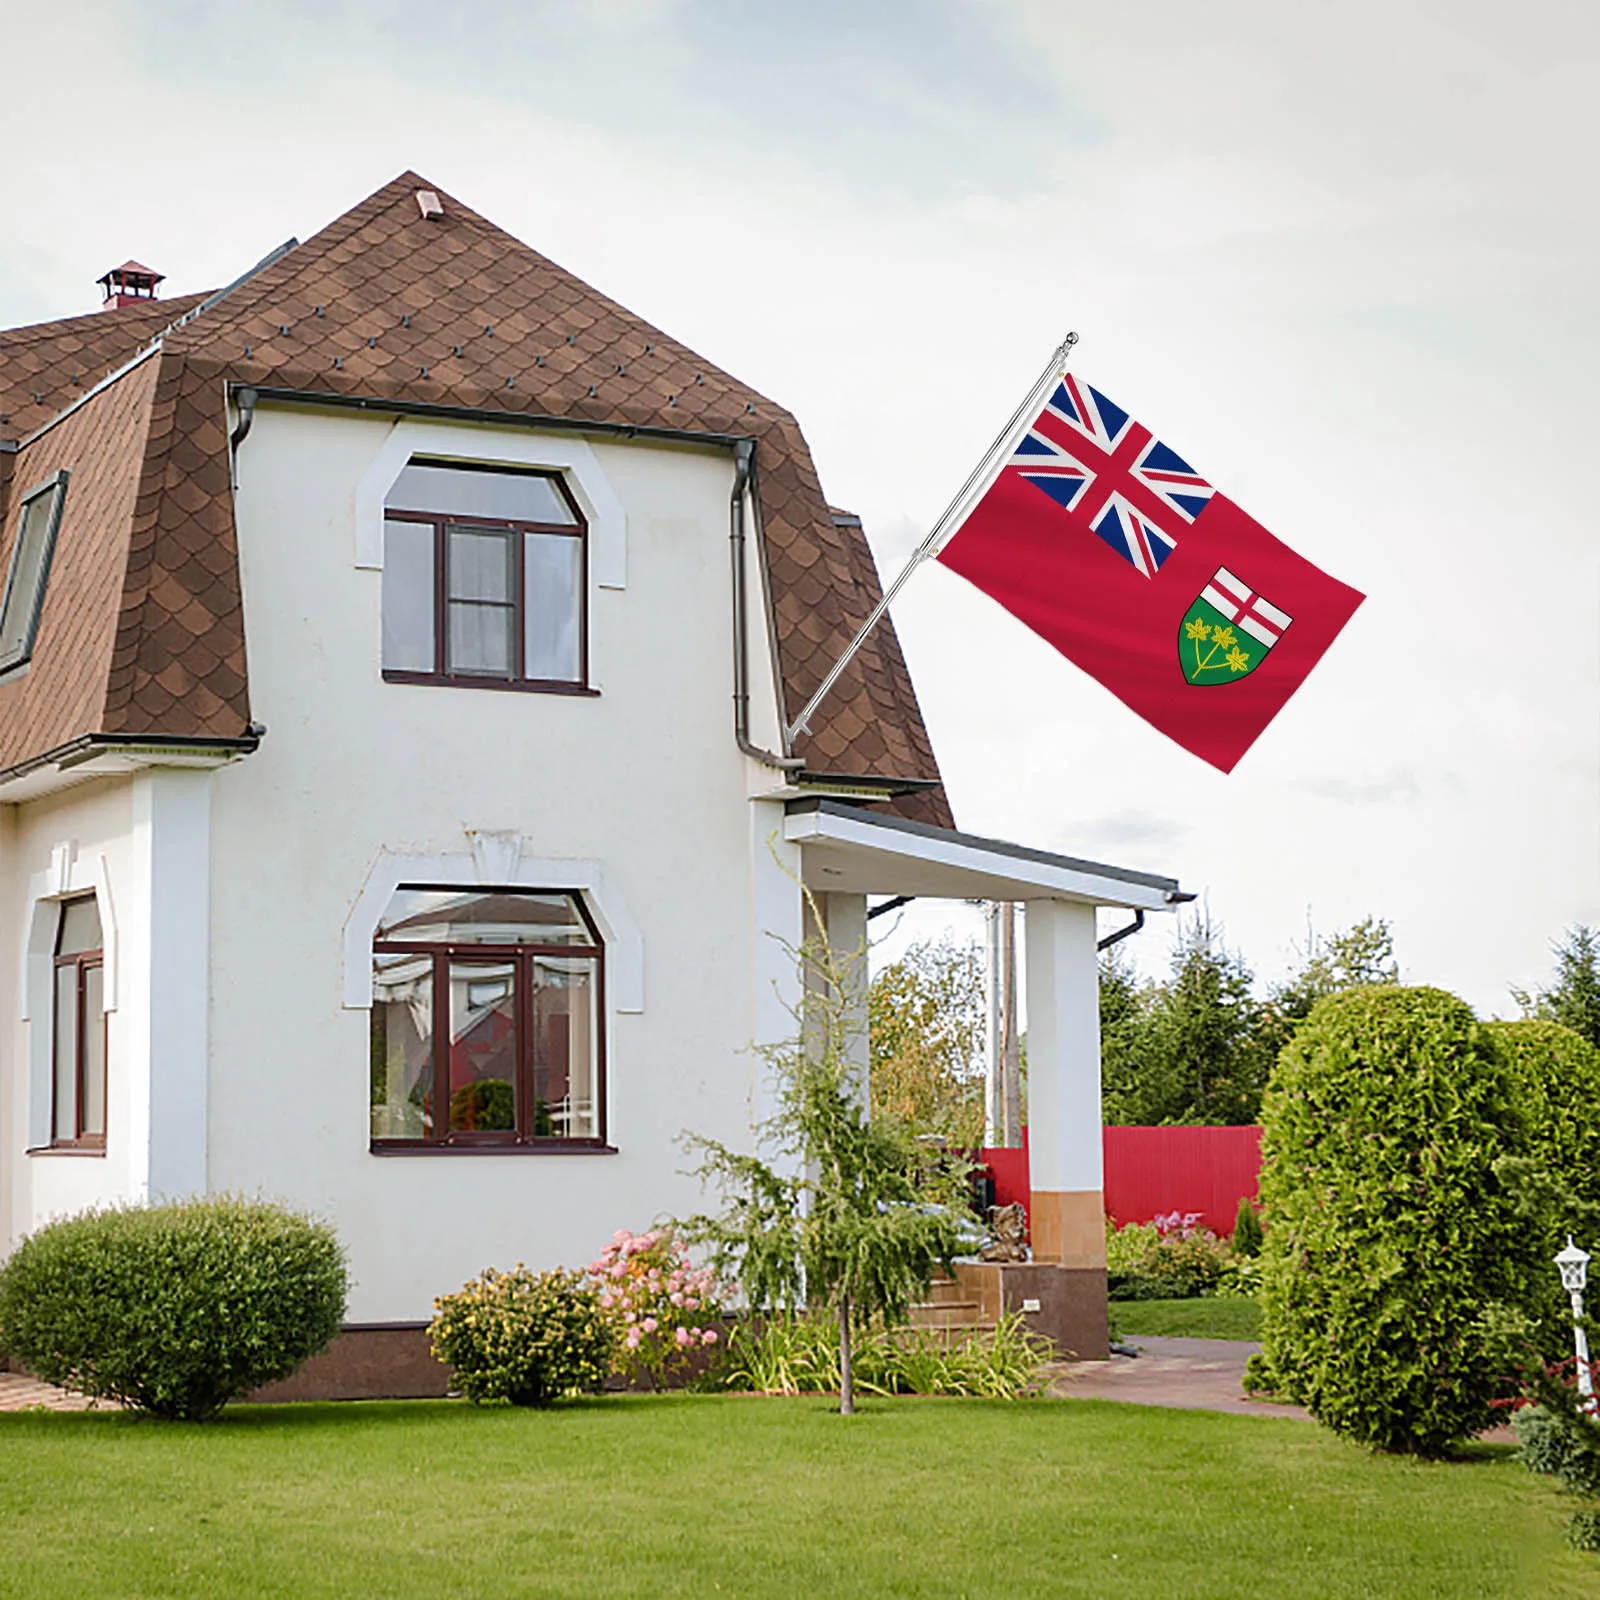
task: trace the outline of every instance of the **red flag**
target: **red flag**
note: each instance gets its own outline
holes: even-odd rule
[[[1068,373],[1011,449],[993,481],[941,548],[937,558],[978,586],[1171,739],[1225,772],[1231,770],[1308,674],[1365,597],[1297,555],[1199,476],[1178,455],[1097,391]]]

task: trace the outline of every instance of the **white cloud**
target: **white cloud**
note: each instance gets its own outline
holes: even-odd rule
[[[8,50],[73,63],[67,102],[53,74],[14,74],[0,103],[0,135],[14,152],[0,232],[0,316],[7,324],[90,309],[95,276],[130,253],[168,272],[172,293],[222,282],[291,232],[303,236],[408,165],[798,411],[832,499],[861,511],[887,565],[938,512],[1067,326],[1085,335],[1078,364],[1284,539],[1372,596],[1344,637],[1233,777],[1222,778],[1162,740],[997,608],[942,569],[917,577],[895,614],[963,826],[1074,853],[1112,852],[1205,890],[1233,940],[1265,972],[1284,963],[1309,905],[1324,930],[1369,913],[1392,916],[1406,970],[1491,1007],[1547,970],[1549,938],[1570,920],[1600,920],[1600,562],[1586,490],[1598,338],[1587,116],[1598,34],[1593,7],[1535,2],[1508,23],[1488,4],[1059,4],[873,7],[870,27],[821,13],[692,3],[613,5],[599,21],[535,7],[542,43],[493,7],[430,7],[438,46],[407,3],[256,9],[1,1]],[[1156,819],[1146,839],[1106,831],[1117,818]]]

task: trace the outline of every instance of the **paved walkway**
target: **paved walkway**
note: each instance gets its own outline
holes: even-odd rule
[[[1142,1352],[1138,1359],[1114,1356],[1107,1362],[1063,1363],[1052,1383],[1052,1392],[1077,1398],[1094,1398],[1183,1409],[1197,1409],[1266,1416],[1306,1417],[1305,1411],[1297,1406],[1249,1399],[1243,1392],[1242,1381],[1247,1360],[1261,1348],[1255,1342],[1144,1336],[1127,1341]]]
[[[0,1371],[0,1413],[40,1409],[55,1411],[83,1411],[91,1408],[105,1410],[121,1409],[114,1402],[105,1400],[94,1402],[79,1394],[65,1390],[24,1375]]]

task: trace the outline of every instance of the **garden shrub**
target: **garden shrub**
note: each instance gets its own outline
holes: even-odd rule
[[[1109,1215],[1106,1220],[1106,1256],[1108,1272],[1138,1272],[1145,1256],[1159,1237],[1154,1223],[1129,1223],[1119,1227]]]
[[[264,1201],[217,1195],[153,1205],[91,1210],[48,1224],[24,1240],[0,1269],[0,1345],[38,1378],[165,1418],[200,1420],[261,1384],[284,1378],[337,1335],[343,1319],[347,1281],[343,1252],[330,1226],[302,1213]]]
[[[1231,1242],[1234,1255],[1253,1259],[1260,1254],[1264,1238],[1261,1222],[1255,1206],[1248,1197],[1241,1195],[1239,1202]]]
[[[1348,990],[1320,1001],[1280,1056],[1264,1101],[1262,1197],[1267,1225],[1263,1256],[1263,1352],[1250,1371],[1250,1383],[1300,1402],[1335,1431],[1379,1448],[1435,1455],[1490,1424],[1495,1367],[1473,1325],[1487,1304],[1523,1305],[1530,1291],[1527,1236],[1510,1195],[1491,1170],[1498,1157],[1521,1150],[1525,1137],[1511,1073],[1464,1003],[1440,990],[1383,985]]]
[[[1197,1297],[1216,1292],[1228,1279],[1231,1256],[1226,1242],[1198,1224],[1199,1214],[1172,1212],[1144,1224],[1128,1224],[1120,1228],[1107,1222],[1107,1292],[1110,1299],[1131,1300]]]
[[[1536,1267],[1532,1299],[1524,1309],[1536,1324],[1538,1343],[1550,1360],[1571,1353],[1570,1302],[1552,1262],[1570,1232],[1588,1248],[1600,1254],[1600,1052],[1580,1034],[1551,1020],[1526,1020],[1484,1023],[1484,1032],[1510,1068],[1527,1123],[1526,1158],[1503,1164],[1502,1177],[1520,1181],[1523,1214]]]
[[[1198,1214],[1173,1213],[1153,1219],[1158,1238],[1143,1257],[1142,1270],[1160,1289],[1163,1298],[1192,1298],[1215,1292],[1228,1257],[1227,1245],[1208,1229],[1198,1226]]]
[[[617,1347],[616,1325],[600,1304],[598,1292],[580,1275],[558,1269],[536,1274],[521,1265],[508,1274],[489,1268],[455,1294],[438,1297],[429,1330],[436,1357],[452,1369],[457,1388],[472,1402],[539,1405],[603,1387]]]
[[[721,1335],[716,1325],[726,1293],[712,1267],[694,1267],[683,1244],[664,1228],[637,1235],[620,1228],[588,1269],[597,1290],[599,1306],[618,1324],[619,1345],[614,1364],[631,1379],[655,1387],[685,1379],[695,1370],[694,1355],[718,1344]]]

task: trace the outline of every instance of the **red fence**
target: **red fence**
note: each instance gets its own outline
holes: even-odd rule
[[[1254,1126],[1184,1126],[1164,1127],[1108,1126],[1103,1131],[1106,1211],[1120,1224],[1148,1221],[1156,1215],[1175,1211],[1199,1214],[1203,1225],[1220,1234],[1231,1234],[1240,1196],[1256,1197],[1259,1177],[1261,1128]],[[1030,1202],[1026,1129],[1021,1149],[983,1149],[981,1158],[994,1174],[997,1203]]]
[[[1259,1176],[1261,1129],[1256,1126],[1109,1126],[1104,1129],[1105,1199],[1106,1211],[1120,1224],[1149,1221],[1154,1215],[1174,1211],[1199,1213],[1203,1225],[1224,1236],[1232,1231],[1241,1196],[1256,1197]]]

